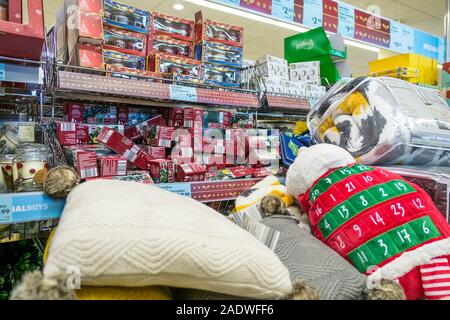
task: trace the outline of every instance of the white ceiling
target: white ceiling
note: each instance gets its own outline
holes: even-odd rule
[[[245,28],[244,45],[244,59],[255,60],[263,55],[268,54],[283,57],[283,39],[296,33],[293,31],[245,18],[234,16],[218,11],[192,4],[188,2],[177,0],[118,0],[121,2],[141,9],[158,12],[190,19],[194,19],[194,13],[201,9],[207,17],[211,19],[241,26]],[[369,5],[376,5],[380,7],[381,15],[438,35],[443,35],[443,19],[445,8],[445,0],[416,0],[412,1],[406,0],[346,0],[346,2],[363,9],[367,9]],[[368,63],[378,58],[376,53],[350,46],[348,50],[350,67],[354,75],[360,75],[368,72]],[[47,28],[51,27],[55,20],[56,11],[62,6],[63,0],[44,0],[44,9]],[[182,3],[186,8],[181,11],[176,11],[171,7],[176,3]]]

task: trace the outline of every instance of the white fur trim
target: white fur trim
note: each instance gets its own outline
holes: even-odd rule
[[[396,259],[389,263],[378,269],[372,274],[368,276],[368,284],[374,284],[384,278],[393,280],[401,277],[415,268],[421,265],[429,263],[434,258],[447,255],[450,255],[450,238],[449,238],[427,244],[412,251],[406,252]]]

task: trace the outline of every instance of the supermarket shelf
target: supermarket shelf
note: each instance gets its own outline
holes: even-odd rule
[[[292,96],[286,95],[278,95],[267,93],[263,95],[262,102],[263,108],[259,111],[266,112],[277,112],[298,114],[298,113],[302,114],[307,113],[311,109],[311,105],[309,100],[305,97]]]
[[[0,226],[0,245],[4,243],[14,242],[22,240],[30,239],[47,238],[52,230],[57,226],[58,220],[55,219],[51,220],[47,220],[27,222],[25,223],[13,224],[6,226]]]
[[[258,96],[255,92],[240,90],[214,89],[174,84],[152,81],[147,81],[109,77],[102,75],[90,74],[78,72],[73,72],[60,70],[58,73],[58,86],[55,93],[56,99],[71,99],[103,101],[133,104],[145,104],[154,106],[157,105],[166,106],[168,102],[172,104],[194,104],[249,109],[256,109],[260,107],[260,102]]]

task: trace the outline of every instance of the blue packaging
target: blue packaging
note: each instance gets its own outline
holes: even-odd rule
[[[241,68],[243,60],[243,49],[239,47],[230,46],[218,43],[204,41],[196,44],[194,52],[195,56],[195,59],[200,60],[205,63],[206,62],[231,67]]]
[[[150,13],[130,6],[126,5],[110,0],[104,0],[104,23],[110,25],[122,28],[128,30],[142,33],[147,34],[149,33],[149,29]]]
[[[204,63],[202,66],[202,77],[205,83],[210,84],[217,86],[228,87],[240,87],[241,79],[241,72],[239,69],[220,65],[211,63]]]

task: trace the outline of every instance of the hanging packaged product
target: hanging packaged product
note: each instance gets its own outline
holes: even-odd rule
[[[241,79],[241,74],[240,70],[235,68],[209,63],[204,63],[202,66],[202,76],[205,83],[211,84],[216,86],[229,87],[240,87]]]
[[[343,80],[339,82],[313,107],[308,116],[308,126],[314,141],[319,143],[324,142],[338,145],[349,151],[358,161],[368,165],[385,164],[409,164],[450,166],[450,111],[446,102],[437,91],[417,86],[402,80],[385,77],[378,78],[362,78]]]
[[[147,50],[149,53],[155,50],[162,53],[167,54],[188,58],[193,58],[194,54],[193,43],[191,42],[168,38],[166,36],[154,35],[151,39],[149,36],[149,40]]]
[[[104,49],[109,49],[121,52],[126,54],[138,56],[145,56],[146,54],[147,36],[141,33],[134,32],[114,27],[109,26],[105,26],[104,31]]]
[[[150,172],[152,178],[155,183],[171,183],[175,182],[175,168],[173,160],[160,159],[156,159],[149,162]]]
[[[111,65],[128,68],[142,70],[146,70],[146,64],[145,57],[138,56],[132,55],[127,54],[112,50],[103,49],[104,61],[106,64]]]
[[[13,161],[13,187],[15,192],[22,192],[41,191],[43,188],[44,177],[49,167],[48,163],[50,154],[46,148],[34,148],[22,150],[18,149]]]
[[[231,67],[242,67],[243,55],[243,49],[239,47],[229,46],[224,44],[205,41],[197,43],[195,47],[195,58],[204,62],[208,62]]]
[[[154,72],[160,72],[166,75],[180,75],[187,78],[199,79],[201,72],[201,62],[190,58],[178,57],[154,51],[153,53],[148,56],[148,70]]]
[[[266,55],[257,60],[255,65],[256,67],[256,76],[259,77],[275,78],[283,80],[289,81],[289,68],[287,60],[280,58],[272,56]]]
[[[151,16],[151,30],[150,34],[155,35],[159,35],[181,40],[193,42],[194,38],[195,29],[194,26],[194,21],[184,19],[153,12]]]
[[[13,160],[15,156],[14,154],[0,154],[0,164],[1,172],[0,176],[2,188],[2,189],[6,190],[2,192],[13,192]]]
[[[243,47],[243,36],[244,30],[242,27],[234,26],[214,21],[208,19],[204,19],[202,11],[198,11],[195,15],[196,31],[196,42],[208,41],[221,43],[232,46]]]
[[[0,20],[8,21],[8,16],[9,12],[8,8],[9,10],[8,0],[0,0]]]
[[[104,23],[110,25],[122,28],[128,30],[148,34],[149,28],[149,22],[150,16],[149,12],[145,11],[126,5],[110,0],[104,0]]]

